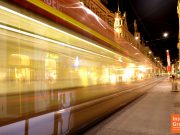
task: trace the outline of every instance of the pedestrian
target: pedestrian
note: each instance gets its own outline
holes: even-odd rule
[[[175,79],[175,75],[173,73],[172,78],[173,82]]]

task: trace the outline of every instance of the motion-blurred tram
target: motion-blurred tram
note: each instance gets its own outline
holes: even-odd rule
[[[74,3],[82,8],[66,8],[61,5],[57,6],[58,3],[54,3],[55,0],[28,0],[24,1],[14,0],[5,1],[0,1],[0,134],[24,134],[38,134],[48,134],[72,134],[77,133],[83,128],[109,114],[143,94],[149,89],[158,83],[161,79],[158,78],[154,79],[155,74],[161,74],[160,69],[135,46],[130,42],[123,38],[120,42],[115,42],[113,29],[101,20],[96,20],[97,16],[92,15],[90,11],[80,2]],[[65,14],[68,13],[79,15],[80,20],[76,20]],[[76,2],[76,0],[57,0],[60,2],[67,3],[71,1]],[[87,22],[93,20],[91,24],[84,25],[81,21]],[[84,9],[88,10],[88,14],[81,16],[82,14],[86,13]],[[62,10],[58,11],[59,6],[62,6]],[[94,29],[90,28],[89,25],[96,28]],[[51,5],[48,3],[56,4],[56,6]]]
[[[152,76],[153,69],[152,65],[144,63],[137,62],[130,58],[122,55],[106,47],[99,43],[52,22],[38,16],[32,13],[29,16],[27,11],[23,11],[23,15],[18,7],[15,10],[1,5],[0,8],[1,17],[0,32],[1,50],[0,72],[1,76],[0,79],[2,87],[0,89],[0,94],[18,92],[20,88],[22,92],[26,92],[53,88],[54,89],[59,89],[83,86],[88,86],[101,84],[105,84],[131,81],[144,79]]]

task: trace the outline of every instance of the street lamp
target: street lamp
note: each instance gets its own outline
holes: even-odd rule
[[[163,37],[167,38],[168,37],[168,33],[166,31],[164,34],[163,32]]]
[[[140,38],[137,36],[136,35],[135,40],[138,40]]]
[[[146,43],[158,41],[162,40],[167,39],[169,35],[168,32],[164,32],[161,38],[158,38],[150,41],[146,41]]]

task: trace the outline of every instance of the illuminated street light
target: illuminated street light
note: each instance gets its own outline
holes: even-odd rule
[[[166,32],[164,32],[161,38],[158,38],[150,41],[146,41],[146,43],[157,41],[163,40],[168,38],[169,34]],[[135,38],[136,40],[136,37]]]
[[[136,40],[138,40],[140,38],[136,36],[135,39]]]
[[[164,34],[163,32],[163,37],[167,38],[168,37],[168,33],[166,31]]]
[[[152,54],[152,52],[150,51],[147,53]]]

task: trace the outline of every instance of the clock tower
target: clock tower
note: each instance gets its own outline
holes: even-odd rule
[[[121,14],[121,13],[119,9],[119,5],[118,7],[118,11],[115,13],[114,26],[114,33],[115,39],[116,41],[120,40],[121,37],[124,37],[124,29],[127,29],[126,14],[127,13]]]

